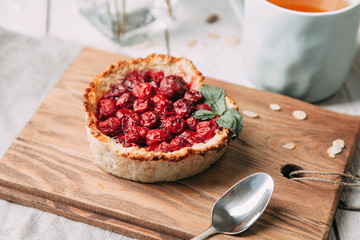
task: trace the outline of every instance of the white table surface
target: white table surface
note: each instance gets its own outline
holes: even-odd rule
[[[144,57],[152,53],[166,53],[165,34],[161,32],[153,35],[149,41],[156,44],[149,44],[133,46],[121,46],[114,43],[104,36],[80,14],[75,0],[56,1],[52,0],[1,0],[0,5],[0,150],[1,157],[25,125],[50,90],[79,52],[84,45],[136,57]],[[236,19],[228,2],[212,0],[180,0],[175,10],[178,19],[175,26],[170,30],[170,54],[178,57],[182,56],[191,59],[203,75],[248,87],[254,87],[247,78],[242,62],[241,41],[241,25]],[[0,239],[130,239],[121,235],[31,208],[0,200]],[[359,35],[358,50],[350,74],[345,84],[336,95],[316,105],[338,112],[360,116],[360,37]],[[342,239],[351,240],[360,239],[360,212],[348,211],[337,209],[335,217],[338,231],[331,228],[329,239]],[[345,188],[341,199],[350,205],[360,207],[360,188]],[[360,144],[359,143],[350,172],[360,175]],[[213,13],[219,14],[219,20],[212,24],[206,23],[206,18]],[[234,37],[240,40],[237,45],[228,45],[227,40]],[[198,43],[190,47],[187,43],[193,39]],[[220,36],[215,39],[209,37],[210,32]],[[340,233],[337,238],[335,232]]]

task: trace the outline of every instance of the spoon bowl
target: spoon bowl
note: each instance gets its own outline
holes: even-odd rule
[[[246,230],[255,222],[265,209],[272,195],[274,187],[274,181],[268,174],[262,173],[257,173],[244,178],[233,186],[217,200],[212,209],[212,225],[201,234],[192,239],[195,240],[205,239],[210,236],[217,233],[222,233],[231,235],[240,233]]]

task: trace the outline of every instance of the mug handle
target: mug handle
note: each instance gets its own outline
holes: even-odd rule
[[[243,22],[244,18],[244,1],[246,0],[229,0],[233,10],[236,16],[240,22]]]

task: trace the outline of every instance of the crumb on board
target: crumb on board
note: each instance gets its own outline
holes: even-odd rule
[[[296,110],[292,112],[293,117],[299,120],[305,120],[307,117],[306,113],[304,111],[300,110]]]
[[[275,103],[271,103],[269,106],[270,109],[274,111],[280,111],[281,110],[281,106]]]
[[[259,116],[259,114],[255,112],[247,110],[243,110],[242,112],[245,116],[253,118],[258,118]]]
[[[334,158],[336,158],[336,154],[338,154],[342,152],[342,150],[345,146],[345,141],[341,139],[337,139],[332,142],[332,146],[331,147],[327,149],[327,154],[328,152],[329,157]]]
[[[296,146],[296,144],[292,142],[291,142],[284,144],[282,147],[290,150],[294,149]]]
[[[101,189],[105,188],[104,187],[104,185],[100,183],[99,182],[98,187]]]
[[[345,141],[341,139],[336,139],[338,140],[335,140],[332,142],[333,146],[338,146],[342,148],[346,147],[345,146]]]

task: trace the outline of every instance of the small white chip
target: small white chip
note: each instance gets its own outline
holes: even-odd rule
[[[292,142],[285,144],[281,147],[292,150],[293,149],[296,147],[296,144]]]
[[[342,152],[342,148],[339,146],[334,145],[328,149],[327,152],[328,153],[330,157],[335,158],[335,155],[340,153]]]
[[[255,118],[259,117],[259,114],[252,111],[244,110],[243,109],[243,114],[248,117]]]
[[[293,114],[293,117],[299,120],[305,120],[307,116],[305,112],[301,110],[295,110],[297,111],[293,111],[292,116]]]
[[[274,111],[280,111],[281,109],[281,107],[277,104],[273,103],[269,105],[270,109]]]
[[[334,145],[332,146],[338,146],[342,148],[346,147],[345,146],[345,141],[341,139],[336,139],[338,140],[334,140],[332,144]]]
[[[341,153],[343,148],[345,147],[345,141],[341,139],[337,139],[332,142],[332,147],[331,147],[327,150],[327,154],[328,153],[330,157],[335,158],[336,156],[334,155]]]

